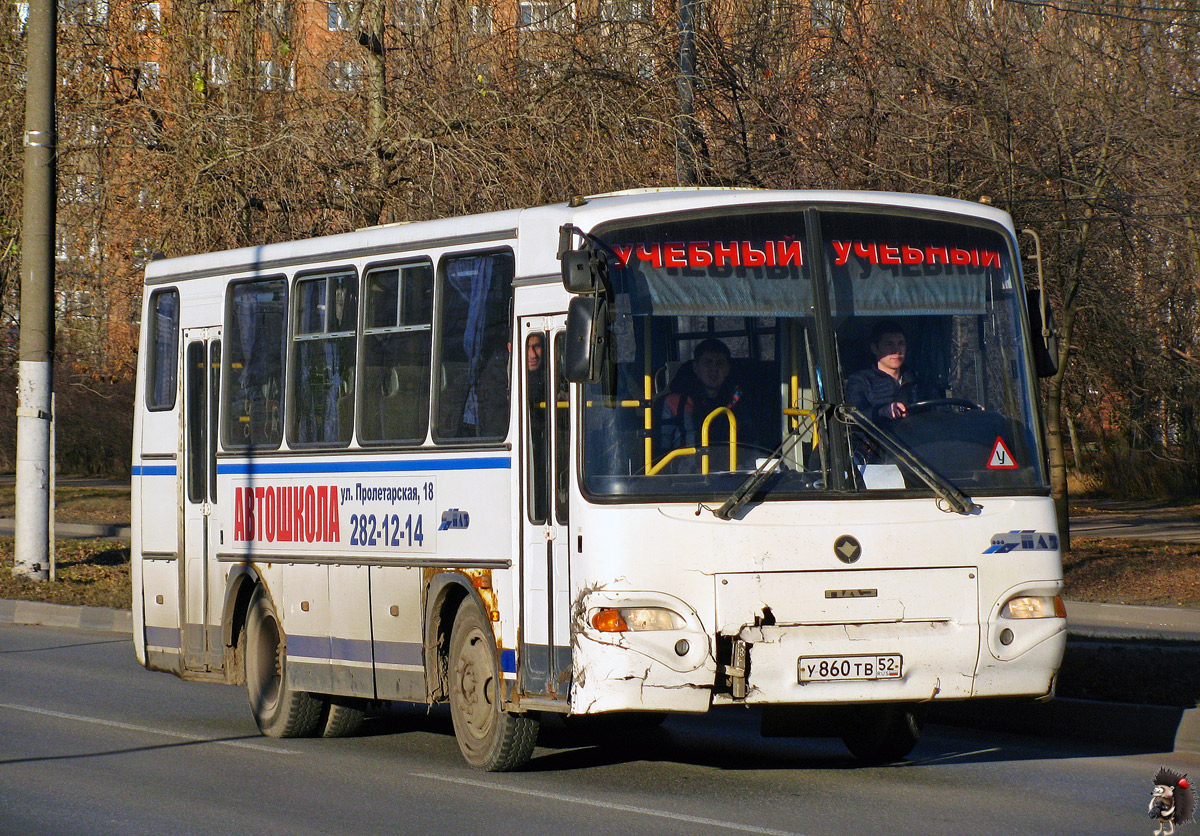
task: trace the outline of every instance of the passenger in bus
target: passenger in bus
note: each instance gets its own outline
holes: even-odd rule
[[[524,354],[525,358],[528,428],[530,448],[531,505],[532,519],[540,521],[547,519],[549,502],[547,487],[549,410],[544,363],[545,335],[541,332],[533,332],[526,337]]]
[[[680,368],[659,408],[659,449],[661,453],[676,449],[701,446],[703,421],[713,411],[725,406],[731,411],[737,424],[737,437],[740,445],[749,442],[754,428],[748,419],[752,411],[742,386],[730,375],[733,365],[730,349],[719,339],[707,338],[695,347],[692,361]],[[710,470],[729,470],[729,422],[727,416],[722,415],[713,419],[709,426]],[[690,461],[680,462],[675,471],[696,472],[700,470],[699,457],[689,457]]]
[[[907,416],[908,406],[918,400],[916,378],[905,366],[907,348],[906,335],[901,325],[893,320],[882,320],[873,327],[871,334],[870,350],[876,360],[875,365],[854,373],[847,377],[844,389],[845,400],[873,420],[896,420]]]

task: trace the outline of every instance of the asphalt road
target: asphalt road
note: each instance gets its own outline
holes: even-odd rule
[[[1053,833],[1057,836],[1152,833],[1146,813],[1152,774],[1161,762],[1200,775],[1199,758],[932,727],[905,765],[857,769],[836,740],[763,740],[749,710],[671,719],[658,731],[590,737],[547,728],[528,772],[503,775],[478,774],[460,761],[446,712],[404,707],[368,722],[364,737],[336,740],[271,740],[257,736],[240,688],[182,681],[137,667],[129,638],[118,634],[0,625],[0,835],[47,836],[89,834],[389,834],[620,834],[874,834]]]

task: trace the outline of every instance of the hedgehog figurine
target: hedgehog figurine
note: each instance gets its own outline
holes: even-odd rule
[[[1157,821],[1158,827],[1153,836],[1172,836],[1176,824],[1183,824],[1193,821],[1196,807],[1195,791],[1191,787],[1186,774],[1177,772],[1164,766],[1160,768],[1153,779],[1154,787],[1149,808],[1149,817]]]

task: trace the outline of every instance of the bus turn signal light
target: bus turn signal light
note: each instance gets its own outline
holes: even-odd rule
[[[1066,611],[1061,596],[1018,596],[1008,601],[1001,610],[1000,617],[1012,619],[1066,618]]]
[[[630,607],[628,608],[609,608],[597,610],[591,618],[592,626],[601,632],[609,633],[676,630],[681,629],[686,625],[684,619],[672,610],[660,607]]]

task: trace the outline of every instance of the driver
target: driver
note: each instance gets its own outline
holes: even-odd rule
[[[883,320],[876,324],[871,333],[870,349],[876,360],[876,365],[853,373],[846,379],[844,393],[846,402],[856,407],[872,420],[891,420],[905,418],[908,413],[908,406],[916,400],[916,381],[911,371],[904,368],[907,348],[905,332],[900,324],[893,320]]]

